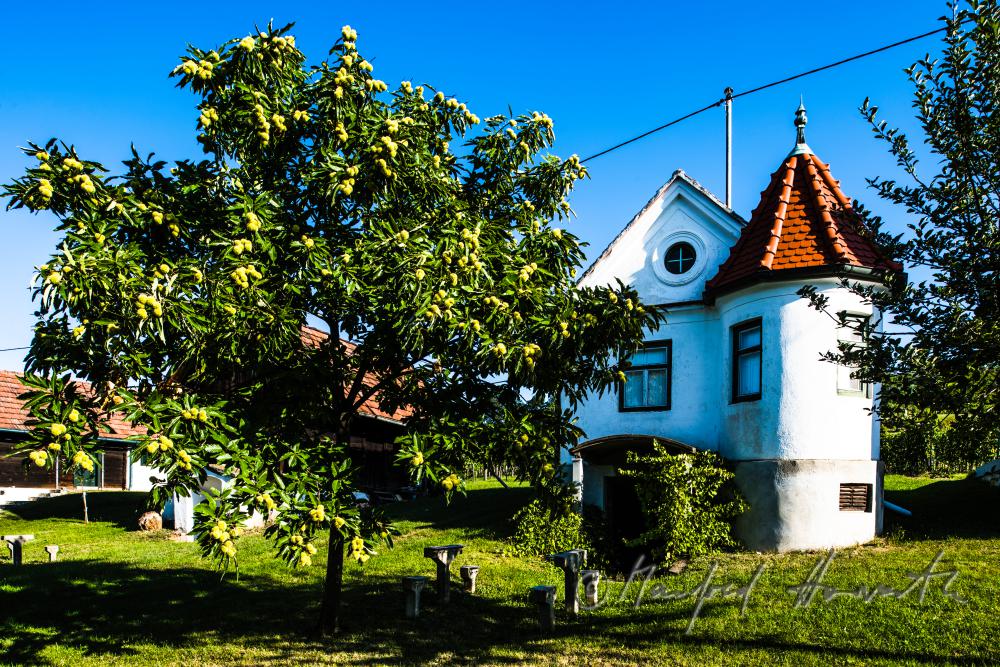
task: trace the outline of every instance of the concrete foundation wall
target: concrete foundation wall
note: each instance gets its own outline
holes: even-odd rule
[[[880,468],[879,462],[868,460],[768,460],[735,462],[736,483],[752,508],[735,522],[737,535],[749,549],[757,551],[778,551],[826,549],[849,546],[869,541],[875,537],[882,510]],[[872,484],[872,512],[841,511],[839,507],[840,486],[843,482]]]

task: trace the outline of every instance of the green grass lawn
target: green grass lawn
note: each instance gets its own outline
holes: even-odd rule
[[[127,493],[89,493],[92,523],[81,524],[79,495],[39,501],[16,514],[0,514],[0,533],[34,533],[22,569],[0,559],[0,664],[401,664],[816,664],[988,664],[1000,662],[1000,491],[971,482],[889,477],[887,498],[915,512],[914,518],[892,523],[888,536],[868,545],[839,551],[823,583],[846,589],[864,585],[908,586],[907,573],[922,571],[939,551],[945,553],[936,569],[960,572],[949,589],[966,599],[963,604],[942,594],[942,580],[932,581],[925,600],[881,598],[868,603],[843,597],[796,609],[787,587],[804,581],[821,554],[766,555],[743,553],[721,554],[714,583],[745,583],[760,563],[766,566],[742,616],[738,600],[707,600],[689,635],[685,633],[695,602],[648,600],[635,607],[635,584],[621,601],[622,582],[611,582],[604,593],[610,603],[573,620],[560,613],[555,634],[541,635],[526,602],[527,589],[536,584],[561,585],[561,572],[539,560],[503,556],[510,535],[509,516],[529,498],[529,490],[479,483],[447,509],[440,498],[428,498],[392,508],[403,534],[394,550],[346,571],[345,633],[321,642],[311,636],[322,583],[322,557],[308,570],[289,570],[269,557],[269,546],[257,535],[241,539],[240,579],[221,575],[198,556],[196,545],[169,541],[164,534],[142,534],[131,529],[142,497]],[[403,618],[400,576],[433,573],[432,563],[422,557],[423,546],[458,542],[467,546],[453,566],[456,582],[460,564],[480,565],[477,596],[453,593],[451,606],[438,607],[433,591],[426,592],[424,614],[414,621]],[[694,563],[684,574],[655,581],[671,591],[692,590],[706,576],[711,558]],[[60,562],[48,564],[42,547],[60,544]]]

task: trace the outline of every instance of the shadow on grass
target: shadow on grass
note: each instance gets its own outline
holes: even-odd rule
[[[210,663],[234,661],[279,665],[318,660],[328,653],[340,663],[403,665],[436,661],[451,664],[554,662],[565,651],[592,664],[636,662],[636,651],[649,651],[650,659],[671,660],[660,655],[666,647],[672,656],[697,655],[699,649],[714,650],[733,662],[765,659],[749,654],[764,652],[776,660],[834,664],[883,660],[933,664],[985,664],[986,658],[948,655],[954,648],[942,647],[941,652],[900,651],[872,645],[856,646],[757,632],[752,616],[746,620],[746,635],[727,621],[722,628],[699,627],[690,638],[682,634],[692,607],[652,605],[585,615],[573,622],[561,616],[555,634],[541,635],[524,595],[499,599],[467,596],[455,590],[450,607],[438,607],[433,589],[425,591],[422,618],[404,619],[399,579],[370,574],[346,587],[343,600],[344,633],[323,641],[311,638],[322,587],[316,580],[297,582],[265,576],[244,576],[238,581],[206,569],[149,570],[118,562],[64,561],[13,567],[0,565],[0,647],[0,663],[46,665],[45,648],[56,645],[73,648],[93,658],[152,661],[145,646],[164,647],[163,662],[178,659],[169,649],[188,649],[187,659]],[[496,538],[509,529],[509,517],[532,496],[529,489],[476,489],[447,507],[439,496],[391,506],[394,519]],[[919,526],[948,528],[947,535],[984,525],[998,498],[988,489],[947,481],[955,487],[931,485],[912,491],[889,492],[889,499],[914,510]],[[105,519],[130,526],[144,494],[94,493]],[[75,518],[77,498],[56,498],[20,509],[17,516],[34,519]],[[708,605],[702,615],[706,621],[724,610]],[[969,514],[956,523],[955,510],[965,508]],[[969,503],[984,503],[973,512]]]
[[[533,498],[531,487],[513,487],[508,489],[497,487],[472,489],[464,496],[456,495],[449,505],[443,495],[424,497],[410,502],[391,505],[386,512],[395,521],[404,521],[438,529],[460,529],[471,537],[491,539],[504,539],[512,533],[511,517]]]
[[[1000,488],[992,487],[977,480],[940,480],[909,490],[886,490],[885,499],[913,512],[913,516],[907,517],[886,510],[885,516],[889,533],[901,527],[908,538],[944,539],[949,537],[990,539],[1000,537]]]
[[[139,492],[111,491],[87,492],[88,515],[91,522],[106,522],[127,530],[137,530],[137,517],[142,513],[148,493]],[[83,518],[83,505],[82,494],[74,492],[62,495],[34,500],[26,504],[2,508],[5,513],[23,520],[63,519],[82,522]]]
[[[982,664],[982,659],[864,647],[825,645],[778,634],[744,638],[734,637],[731,629],[683,636],[691,605],[668,608],[658,605],[617,610],[605,615],[585,614],[575,621],[561,616],[554,634],[542,635],[524,598],[491,599],[454,592],[449,607],[438,607],[433,589],[425,592],[423,615],[419,619],[404,620],[399,582],[393,578],[373,577],[344,590],[344,633],[324,641],[312,638],[321,586],[316,582],[294,584],[257,576],[221,581],[216,573],[192,568],[150,571],[114,564],[80,561],[2,568],[0,635],[7,648],[0,661],[28,665],[51,664],[44,656],[45,649],[53,644],[76,649],[93,658],[140,659],[135,644],[185,650],[205,662],[233,660],[272,665],[291,664],[333,653],[338,663],[403,665],[440,661],[455,664],[550,662],[561,652],[571,652],[592,662],[634,662],[635,651],[648,651],[653,656],[672,643],[680,656],[686,644],[714,648],[738,662],[743,651],[767,651],[786,658],[798,653],[804,661],[866,661],[880,658],[934,664]],[[701,614],[705,620],[724,610],[710,606]],[[163,651],[165,662],[177,656]]]
[[[6,643],[6,653],[0,653],[0,662],[29,665],[50,664],[43,656],[48,645],[72,647],[90,657],[115,657],[127,659],[140,653],[130,644],[149,644],[177,649],[205,649],[208,662],[218,658],[218,647],[235,646],[254,651],[250,659],[256,664],[288,664],[302,658],[302,651],[341,652],[358,655],[358,663],[382,662],[419,663],[446,654],[481,655],[495,644],[517,641],[518,648],[530,650],[519,637],[536,633],[521,601],[500,601],[454,592],[448,609],[437,608],[434,590],[424,591],[424,612],[418,620],[403,619],[403,599],[398,580],[371,576],[363,584],[344,588],[342,634],[322,641],[314,633],[321,585],[315,582],[295,584],[262,577],[228,577],[222,581],[217,573],[190,568],[171,570],[144,570],[116,564],[68,561],[0,568],[0,644]]]
[[[160,645],[185,646],[197,642],[197,634],[212,632],[222,636],[254,636],[255,627],[293,631],[291,605],[306,592],[282,585],[280,593],[263,581],[222,582],[215,572],[192,569],[180,569],[168,571],[135,569],[116,563],[66,561],[3,568],[3,587],[0,591],[0,607],[5,613],[0,621],[0,636],[11,642],[1,659],[17,664],[48,664],[41,656],[47,646],[57,644],[79,648],[87,655],[129,656],[135,652],[124,645],[138,640]],[[248,622],[247,609],[253,609],[261,623]]]

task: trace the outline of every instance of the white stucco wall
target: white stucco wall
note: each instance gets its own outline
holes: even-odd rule
[[[823,351],[835,351],[840,334],[836,322],[813,308],[796,293],[802,282],[758,285],[720,298],[714,306],[688,306],[668,311],[666,324],[658,331],[647,334],[647,340],[671,340],[671,410],[621,413],[616,391],[584,401],[578,412],[579,424],[591,439],[620,434],[641,434],[670,438],[701,449],[715,450],[733,460],[776,459],[820,459],[873,460],[878,454],[877,430],[871,419],[872,398],[838,393],[837,366],[819,358]],[[758,401],[732,403],[732,325],[760,317],[762,328],[762,397]],[[832,279],[812,280],[829,299],[831,309],[871,315],[871,308]]]
[[[647,304],[673,303],[700,299],[707,279],[711,277],[728,255],[729,249],[738,237],[741,229],[740,223],[687,181],[685,176],[674,176],[633,220],[612,245],[608,254],[580,279],[580,287],[612,285],[617,279],[635,288]],[[697,259],[693,268],[681,276],[669,274],[663,264],[663,254],[674,242],[686,241],[696,249]]]
[[[140,461],[131,461],[129,465],[129,490],[134,491],[149,491],[154,487],[151,478],[163,478],[166,476],[157,469],[144,464]]]
[[[626,433],[657,436],[672,439],[698,448],[715,450],[718,446],[720,421],[717,414],[719,408],[717,386],[721,380],[719,364],[712,360],[718,358],[717,339],[718,319],[716,314],[701,307],[686,307],[671,312],[668,325],[655,332],[647,333],[647,340],[671,340],[671,409],[663,411],[620,412],[617,392],[613,391],[599,398],[595,395],[586,400],[578,411],[578,424],[587,434],[587,440]]]
[[[581,286],[612,285],[619,279],[636,289],[645,304],[681,303],[701,300],[705,281],[714,274],[740,233],[741,224],[715,200],[691,182],[683,172],[677,172],[617,238],[602,258],[580,281]],[[718,408],[714,389],[720,381],[717,343],[718,311],[698,305],[672,308],[668,327],[647,334],[646,340],[670,340],[672,345],[671,410],[620,413],[617,392],[587,400],[578,412],[579,424],[586,432],[588,439],[624,433],[655,435],[680,441],[699,448],[714,449],[718,447],[720,420],[705,416]],[[663,267],[663,254],[670,245],[682,241],[689,242],[697,252],[696,266],[681,276],[672,275]]]
[[[823,352],[837,350],[837,340],[842,334],[836,322],[827,315],[811,308],[808,301],[796,293],[805,282],[794,282],[758,285],[719,298],[716,305],[720,313],[722,364],[729,376],[732,363],[731,326],[759,317],[762,324],[762,398],[758,401],[731,404],[731,381],[719,383],[723,420],[719,450],[725,457],[736,460],[773,459],[818,459],[871,460],[878,443],[873,445],[871,398],[839,394],[837,384],[837,366],[819,358]],[[831,312],[846,311],[870,316],[873,310],[857,296],[839,286],[834,278],[808,280],[828,299]]]

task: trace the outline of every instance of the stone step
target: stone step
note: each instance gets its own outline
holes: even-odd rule
[[[0,495],[0,507],[5,507],[10,508],[23,506],[36,500],[48,498],[54,495],[58,495],[62,492],[41,492],[27,497],[5,499],[5,496]]]

